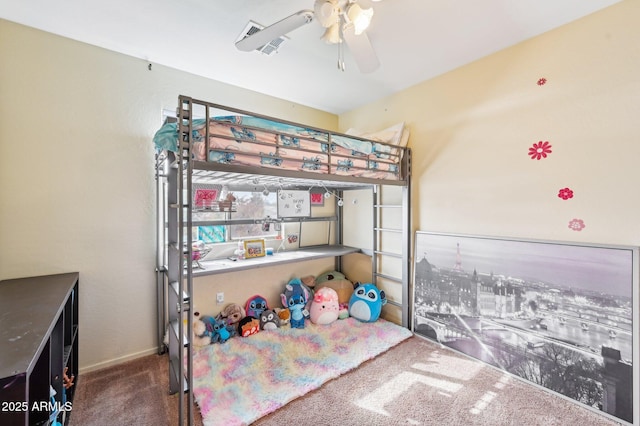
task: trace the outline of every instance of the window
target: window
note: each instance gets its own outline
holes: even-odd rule
[[[270,218],[277,219],[277,200],[276,193],[270,193],[266,195],[260,192],[233,191],[237,208],[232,212],[194,212],[193,221],[220,221],[244,219],[251,219],[250,223],[246,223],[227,225],[208,225],[194,226],[193,231],[194,239],[202,241],[207,244],[223,243],[235,240],[257,238],[276,238],[280,233],[280,224],[264,220]]]
[[[236,197],[237,211],[231,214],[233,219],[249,219],[262,220],[268,218],[276,219],[277,215],[277,199],[275,193],[270,193],[266,195],[256,192],[234,192],[234,196]],[[276,237],[279,233],[273,223],[265,222],[267,223],[259,223],[235,225],[230,226],[230,239],[244,239],[256,237]]]

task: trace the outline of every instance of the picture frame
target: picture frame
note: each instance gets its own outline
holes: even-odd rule
[[[310,195],[310,202],[312,206],[317,206],[319,207],[324,206],[324,193],[316,192],[311,192]]]
[[[213,209],[217,206],[217,202],[221,192],[221,185],[213,184],[205,184],[193,183],[193,207],[196,209]]]
[[[266,253],[264,240],[260,239],[254,240],[244,240],[243,245],[244,243],[244,251],[245,249],[244,257],[248,259],[249,258],[264,257]]]
[[[638,383],[638,323],[639,247],[477,236],[417,231],[415,236],[412,329],[416,335],[433,341],[492,366],[590,409],[618,422],[637,425],[640,413],[634,402],[639,394]]]

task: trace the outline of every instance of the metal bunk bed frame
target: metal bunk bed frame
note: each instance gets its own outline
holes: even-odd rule
[[[369,188],[373,189],[373,246],[371,250],[361,250],[372,257],[372,282],[376,285],[379,279],[402,284],[402,302],[389,300],[388,303],[400,309],[402,326],[409,328],[410,308],[409,292],[411,240],[410,225],[410,199],[411,149],[402,148],[400,167],[401,180],[396,181],[338,175],[333,175],[216,163],[194,160],[193,149],[193,134],[194,106],[204,107],[206,123],[210,118],[210,111],[219,110],[271,120],[296,126],[302,125],[180,95],[177,112],[178,152],[165,152],[156,154],[157,208],[157,252],[158,354],[169,350],[170,393],[178,393],[181,389],[187,396],[178,398],[179,425],[193,425],[194,396],[190,385],[193,381],[193,349],[185,336],[189,336],[193,321],[193,313],[190,309],[194,275],[191,267],[183,268],[183,258],[192,259],[192,232],[185,232],[193,227],[192,193],[194,181],[213,174],[213,179],[252,179],[256,176],[265,177],[281,187],[283,182],[308,187],[320,181],[325,188],[330,185],[342,197],[344,190]],[[402,239],[402,253],[396,253],[381,250],[381,235],[388,232],[400,234]],[[382,228],[382,211],[387,208],[402,208],[401,228]],[[403,187],[401,205],[385,205],[382,201],[382,187],[387,185]],[[401,259],[402,265],[401,277],[380,273],[380,260],[386,257]],[[336,230],[336,243],[342,243],[342,232],[340,224]],[[340,255],[336,255],[336,269],[341,268]],[[329,141],[334,133],[312,128],[310,129],[329,133]],[[164,344],[168,334],[168,345]],[[206,134],[208,140],[209,132],[207,127]]]

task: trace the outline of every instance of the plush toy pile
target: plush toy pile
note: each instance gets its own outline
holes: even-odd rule
[[[303,329],[307,320],[318,325],[328,325],[339,319],[343,319],[350,316],[362,322],[372,322],[377,321],[387,300],[384,291],[380,290],[372,283],[354,284],[338,271],[329,271],[317,277],[307,276],[300,278],[293,278],[285,284],[283,291],[280,295],[281,307],[270,308],[267,299],[260,295],[251,296],[243,305],[235,303],[227,304],[216,316],[202,315],[195,311],[192,333],[192,341],[196,347],[212,344],[222,344],[235,336],[248,337],[262,331],[268,331],[287,326],[293,329]]]

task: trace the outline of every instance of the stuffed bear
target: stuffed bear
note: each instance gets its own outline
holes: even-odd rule
[[[246,316],[246,312],[244,308],[240,305],[235,303],[230,303],[218,314],[217,318],[224,320],[229,325],[236,325],[240,320]]]
[[[305,319],[304,310],[309,296],[308,291],[299,278],[293,278],[285,287],[285,292],[281,294],[281,298],[283,306],[289,309],[291,316],[290,322],[291,328],[299,328],[301,329],[305,327]]]
[[[328,287],[324,287],[315,292],[310,309],[310,319],[314,324],[327,325],[337,320],[339,315],[339,310],[338,295],[335,290]]]
[[[271,330],[276,329],[280,327],[280,319],[278,315],[275,311],[267,309],[268,310],[263,311],[260,318],[260,330]]]
[[[375,322],[379,317],[381,313],[382,307],[387,301],[384,291],[379,290],[375,285],[371,283],[361,284],[357,283],[349,302],[349,315],[363,322]]]

